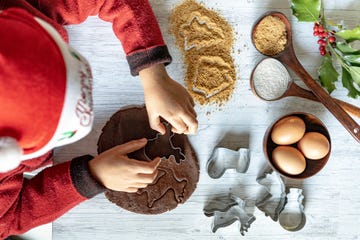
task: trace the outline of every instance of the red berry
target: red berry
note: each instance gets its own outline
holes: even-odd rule
[[[322,46],[326,46],[326,41],[323,39],[319,39],[317,42],[318,44]]]
[[[320,51],[321,56],[327,55],[326,54],[326,50],[322,51]]]
[[[319,36],[319,32],[318,31],[314,31],[313,34],[315,36]]]
[[[330,43],[334,43],[336,40],[337,39],[333,36],[330,36],[328,39],[328,40]]]
[[[324,31],[324,30],[323,26],[319,26],[318,29],[319,33],[323,33]]]
[[[325,46],[320,46],[319,49],[321,51],[319,52],[324,51],[326,50]]]
[[[321,32],[323,33],[319,33],[319,36],[323,37],[321,38],[325,38],[329,35],[328,34],[327,32]]]

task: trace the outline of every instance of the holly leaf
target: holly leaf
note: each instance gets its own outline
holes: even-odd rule
[[[354,87],[353,83],[354,83],[352,79],[351,75],[343,66],[342,71],[342,84],[347,90],[348,88],[348,96],[352,98],[358,98],[356,97],[360,96],[360,91],[359,91]]]
[[[348,69],[351,76],[353,80],[356,84],[360,86],[360,67],[353,66],[349,66],[349,68]]]
[[[321,0],[292,0],[291,3],[291,7],[293,15],[296,16],[299,21],[306,22],[317,22],[319,18],[320,14],[321,6]]]
[[[356,27],[356,28],[349,30],[342,30],[336,33],[336,36],[338,36],[344,39],[345,41],[350,42],[357,40],[360,40],[360,27]]]
[[[360,55],[356,55],[357,54],[353,55],[344,55],[343,58],[345,60],[349,63],[353,65],[359,65],[360,63]]]
[[[336,48],[342,52],[344,54],[360,54],[360,50],[355,49],[351,47],[348,43],[341,42],[337,42],[336,44]]]
[[[336,82],[339,76],[333,65],[332,58],[329,54],[328,54],[322,58],[322,62],[320,67],[318,71],[319,79],[322,86],[330,93],[334,90],[336,89],[334,82]]]

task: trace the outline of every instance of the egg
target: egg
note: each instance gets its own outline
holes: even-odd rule
[[[297,142],[304,136],[306,128],[305,123],[300,117],[294,116],[290,116],[284,118],[280,120],[274,125],[272,130],[271,133],[271,138],[273,142],[279,145],[289,145],[293,144]]]
[[[297,175],[301,173],[305,170],[306,166],[306,162],[305,158],[301,152],[295,148],[290,146],[278,146],[273,150],[272,155],[272,161],[277,168],[282,171],[290,175]]]
[[[327,155],[329,153],[330,149],[330,144],[327,138],[323,134],[316,132],[307,132],[303,137],[298,143],[298,149],[303,153],[306,158],[313,160],[317,160],[321,159]]]

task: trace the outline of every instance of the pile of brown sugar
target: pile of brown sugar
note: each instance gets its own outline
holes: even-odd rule
[[[278,17],[274,16],[267,16],[261,20],[258,24],[255,29],[254,36],[254,43],[256,48],[262,53],[266,55],[275,55],[279,53],[284,50],[287,42],[287,38],[286,27],[282,20]]]
[[[193,0],[186,0],[172,10],[169,18],[171,26],[170,31],[175,37],[177,46],[180,48],[185,58],[185,64],[187,68],[185,82],[188,90],[194,99],[202,105],[210,103],[214,103],[221,105],[229,99],[233,92],[236,79],[236,75],[233,58],[230,54],[233,42],[233,31],[229,24],[217,13],[204,7]]]

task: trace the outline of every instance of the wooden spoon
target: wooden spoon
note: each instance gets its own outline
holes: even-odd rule
[[[262,60],[254,67],[254,68],[251,74],[250,80],[250,84],[252,92],[258,97],[263,100],[268,101],[273,101],[281,99],[286,97],[293,96],[302,98],[314,101],[319,102],[319,100],[313,92],[305,89],[297,85],[291,77],[285,67],[284,66],[285,73],[287,76],[288,81],[288,85],[287,89],[283,92],[281,96],[273,96],[275,97],[270,99],[263,96],[262,96],[261,92],[256,91],[256,89],[254,81],[254,76],[255,70],[259,67],[261,67],[261,63],[265,61],[265,60],[270,58],[266,58]],[[338,99],[334,98],[333,98],[336,103],[338,104],[346,111],[350,114],[358,118],[360,118],[360,108],[358,107]],[[270,81],[278,81],[281,79],[275,79],[275,75]],[[279,64],[281,64],[279,61],[274,59],[273,61],[278,61]]]
[[[330,97],[328,93],[315,81],[312,78],[307,71],[306,71],[297,58],[293,47],[292,40],[292,35],[291,26],[288,19],[283,13],[279,12],[267,12],[257,20],[257,21],[254,25],[252,32],[252,40],[255,47],[256,47],[254,39],[255,32],[258,25],[265,17],[269,16],[273,16],[278,18],[284,22],[286,29],[286,40],[285,49],[280,52],[273,55],[266,55],[277,59],[286,65],[295,72],[306,85],[314,94],[318,99],[333,115],[358,142],[360,142],[360,127],[339,105],[334,99]]]

